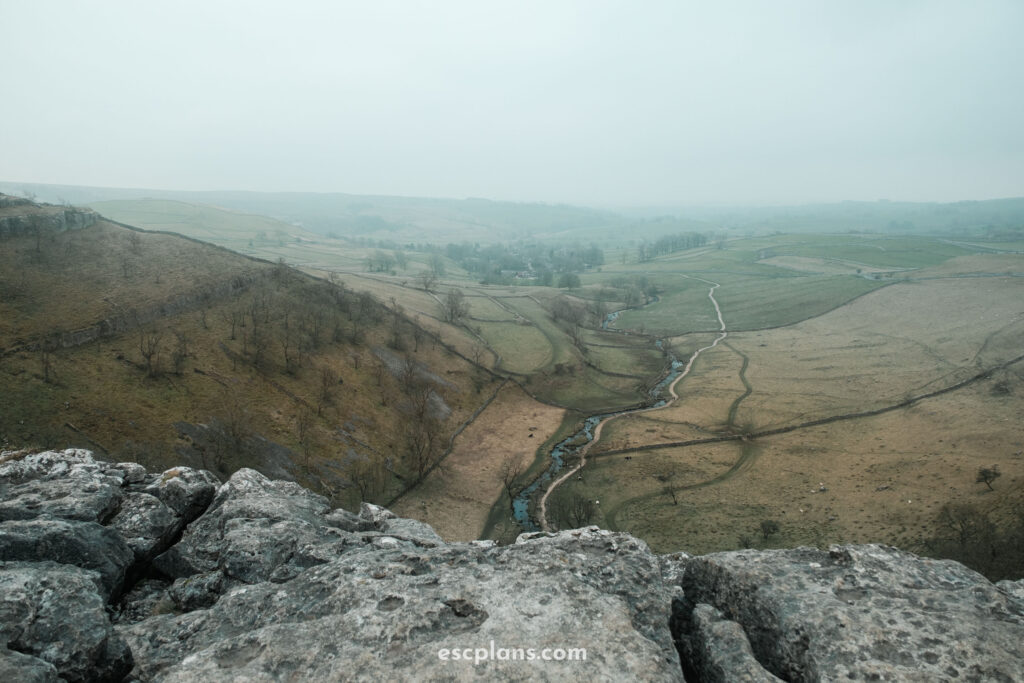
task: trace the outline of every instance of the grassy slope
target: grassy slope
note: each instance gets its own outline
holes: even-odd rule
[[[0,387],[6,399],[0,418],[0,439],[11,445],[61,446],[70,444],[104,449],[113,457],[139,460],[156,467],[182,462],[175,450],[182,445],[171,425],[177,421],[203,423],[241,413],[246,429],[289,448],[300,459],[308,449],[312,470],[295,467],[297,477],[318,489],[319,478],[344,471],[351,452],[397,454],[403,450],[403,388],[392,372],[378,373],[372,350],[391,339],[390,316],[376,303],[368,318],[353,318],[340,308],[331,319],[343,330],[341,341],[334,341],[327,326],[318,348],[308,350],[298,368],[284,372],[281,311],[291,310],[293,330],[304,305],[323,297],[326,286],[301,275],[171,235],[132,231],[106,222],[86,229],[47,236],[38,255],[29,237],[0,241],[1,347],[9,350],[0,361]],[[129,310],[152,311],[185,295],[207,291],[242,274],[252,279],[250,286],[206,299],[188,299],[184,306],[127,331],[94,342],[45,354],[29,347],[57,331],[77,330],[119,315],[130,324]],[[472,390],[472,366],[425,339],[416,353],[409,325],[402,326],[403,351],[449,383],[439,390],[453,411],[443,427],[451,432],[484,399]],[[231,312],[249,311],[256,299],[268,302],[271,340],[259,369],[252,367],[253,348],[240,324],[231,339]],[[140,343],[149,333],[159,337],[159,373],[148,377]],[[330,369],[338,380],[318,414],[322,369]],[[243,465],[262,466],[227,455],[224,466],[227,471]],[[403,484],[391,477],[380,486],[382,498]],[[311,416],[307,437],[300,438],[299,417]],[[170,360],[184,339],[183,360],[177,369]],[[362,337],[354,344],[348,334],[358,326]],[[354,491],[345,489],[340,495],[350,505]]]

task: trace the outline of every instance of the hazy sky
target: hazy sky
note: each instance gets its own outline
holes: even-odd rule
[[[530,200],[608,205],[739,201],[776,203],[854,199],[960,200],[1024,195],[1024,3],[1020,0],[794,2],[574,1],[445,1],[287,2],[0,0],[0,180],[167,189],[291,190]]]

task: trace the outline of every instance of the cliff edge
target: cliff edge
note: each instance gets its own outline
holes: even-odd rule
[[[991,582],[963,566],[873,545],[718,553],[704,556],[655,555],[637,538],[592,527],[550,534],[526,534],[504,548],[489,542],[445,543],[429,526],[365,503],[358,513],[331,508],[325,497],[243,468],[223,484],[208,472],[183,467],[151,474],[135,463],[101,463],[85,450],[58,451],[0,454],[0,680],[270,681],[275,680],[467,680],[482,677],[515,680],[1024,680],[1024,582]]]

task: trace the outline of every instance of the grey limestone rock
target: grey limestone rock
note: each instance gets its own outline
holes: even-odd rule
[[[54,562],[94,570],[99,574],[102,592],[105,599],[118,595],[122,588],[127,570],[134,560],[134,555],[124,539],[114,530],[92,522],[77,522],[58,519],[40,518],[39,519],[7,521],[0,525],[0,561]]]
[[[123,480],[117,471],[109,471],[107,464],[95,462],[88,451],[76,449],[60,452],[47,452],[32,454],[0,464],[0,521],[33,519],[42,516],[46,516],[100,523],[104,523],[116,510],[120,503]]]
[[[21,683],[56,683],[60,680],[57,669],[50,663],[36,657],[2,647],[0,651],[0,681],[17,681]]]
[[[117,513],[110,522],[110,526],[123,537],[138,559],[152,558],[153,549],[169,543],[174,534],[176,517],[173,511],[157,498],[147,493],[133,493],[127,495]]]
[[[277,572],[289,574],[329,560],[343,550],[351,539],[348,533],[331,524],[326,518],[330,509],[327,500],[291,482],[273,481],[253,470],[243,469],[235,473],[217,492],[205,514],[187,529],[180,542],[154,560],[160,571],[173,578],[183,578],[219,571],[234,582],[251,583],[269,580]],[[281,568],[291,564],[292,570]]]
[[[955,562],[928,560],[882,546],[731,552],[694,557],[681,553],[659,556],[634,537],[595,528],[522,535],[509,547],[487,542],[447,543],[423,522],[398,517],[381,506],[363,504],[358,514],[330,507],[328,500],[296,485],[242,469],[222,485],[210,473],[181,467],[154,475],[131,463],[105,464],[75,449],[62,452],[2,454],[0,475],[0,680],[119,680],[127,675],[138,681],[307,680],[683,680],[727,681],[936,680],[1024,680],[1024,591],[1021,582],[992,583]]]
[[[888,680],[911,681],[962,680],[1011,681],[1024,680],[1024,660],[1020,648],[1024,638],[1024,603],[958,563],[920,558],[893,548],[871,545],[834,547],[828,551],[809,548],[719,553],[687,559],[682,584],[685,597],[676,601],[674,627],[686,661],[706,680],[734,680],[695,666],[703,661],[713,663],[716,652],[733,651],[746,658],[737,628],[711,628],[716,620],[723,617],[741,626],[753,656],[766,671],[786,680],[815,681],[848,680]],[[741,667],[748,671],[754,664],[748,659]]]
[[[50,664],[58,675],[67,680],[120,680],[132,667],[131,654],[124,641],[113,633],[100,588],[101,578],[96,572],[51,562],[0,562],[0,639],[6,647],[31,658],[6,656],[0,668],[24,668],[26,675],[43,676],[37,680],[46,680],[47,668],[31,660],[36,659]],[[4,680],[21,680],[20,676]]]
[[[325,515],[324,519],[327,524],[345,531],[352,532],[375,530],[376,526],[372,520],[366,519],[344,509],[338,508]]]
[[[311,680],[466,680],[473,679],[548,680],[683,680],[680,665],[668,629],[669,605],[662,597],[660,565],[643,543],[627,535],[595,530],[580,530],[527,540],[504,548],[465,544],[379,549],[369,545],[312,568],[281,585],[267,582],[233,588],[211,607],[180,615],[165,615],[119,628],[137,657],[139,678],[163,681],[242,679],[271,680],[296,676]],[[544,649],[586,648],[586,661],[541,661]],[[535,661],[490,660],[491,641],[497,658],[504,649],[535,649]],[[475,659],[478,647],[486,658],[474,663],[460,657],[467,648]]]
[[[209,471],[183,467],[177,467],[164,472],[145,488],[145,492],[159,499],[179,517],[191,520],[204,511],[210,504],[221,482]]]
[[[725,619],[719,611],[709,605],[701,603],[694,608],[692,616],[692,647],[688,653],[689,658],[684,667],[696,674],[695,678],[705,681],[717,681],[732,683],[766,683],[780,680],[761,666],[753,654],[748,640],[742,626],[736,622]]]

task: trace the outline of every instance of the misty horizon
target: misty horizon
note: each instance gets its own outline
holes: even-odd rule
[[[706,8],[659,1],[638,7],[616,2],[519,3],[504,8],[464,2],[352,4],[302,3],[297,10],[272,3],[247,3],[244,13],[229,6],[187,3],[161,7],[114,1],[94,6],[57,2],[4,7],[0,33],[0,57],[11,66],[4,86],[17,104],[0,113],[3,149],[0,176],[6,182],[203,192],[300,192],[548,203],[608,208],[711,206],[778,206],[852,201],[951,202],[1015,197],[1024,194],[1024,131],[1016,122],[1024,97],[1016,86],[1024,72],[1015,34],[1024,19],[1024,6],[1014,2],[956,3],[724,3]]]

